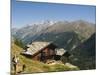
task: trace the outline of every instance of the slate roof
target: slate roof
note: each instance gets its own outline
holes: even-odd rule
[[[53,42],[32,42],[32,44],[26,46],[28,47],[26,52],[25,50],[21,53],[24,54],[29,55],[33,55],[39,51],[52,43]],[[55,49],[56,53],[56,55],[59,55],[61,56],[67,51],[62,48],[58,49]]]
[[[28,47],[26,52],[22,52],[25,54],[32,55],[36,53],[37,52],[50,44],[52,43],[49,42],[34,42],[31,44],[26,46]]]

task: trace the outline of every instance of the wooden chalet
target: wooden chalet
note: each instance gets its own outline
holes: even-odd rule
[[[54,50],[58,47],[52,43],[48,42],[33,42],[31,45],[27,45],[26,50],[24,50],[21,54],[25,56],[33,59],[34,60],[36,60],[40,61],[45,62],[50,59],[51,60],[52,59],[53,60],[56,54],[56,50]]]

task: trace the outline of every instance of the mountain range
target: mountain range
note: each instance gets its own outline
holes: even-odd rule
[[[86,21],[81,20],[77,20],[77,21],[70,22],[66,21],[58,21],[53,23],[52,21],[52,23],[49,21],[47,21],[41,24],[38,24],[28,25],[24,27],[18,29],[16,28],[12,28],[12,36],[15,38],[22,40],[22,41],[25,45],[29,44],[34,41],[43,41],[52,42],[58,46],[60,48],[64,48],[66,50],[71,50],[78,46],[79,44],[83,42],[87,39],[94,33],[95,33],[95,24],[90,23]]]

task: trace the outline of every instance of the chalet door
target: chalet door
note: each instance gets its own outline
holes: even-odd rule
[[[41,52],[41,56],[40,60],[44,62],[46,61],[46,53],[45,52]]]

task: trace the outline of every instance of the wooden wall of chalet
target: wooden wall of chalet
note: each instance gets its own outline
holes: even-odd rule
[[[49,59],[54,59],[54,57],[56,53],[55,52],[55,48],[57,48],[53,45],[50,45],[40,51],[36,54],[35,55],[34,57],[33,55],[33,60],[37,60],[40,61],[45,62]]]

